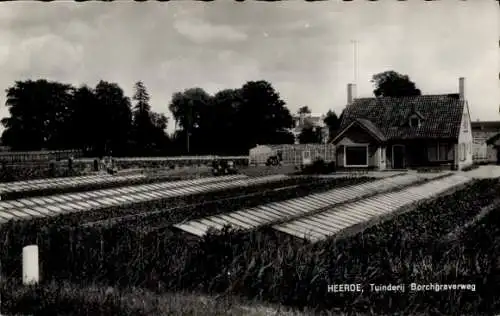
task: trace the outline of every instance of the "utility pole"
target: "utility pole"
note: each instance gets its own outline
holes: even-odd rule
[[[356,88],[355,90],[357,91],[358,79],[358,41],[356,40],[351,40],[351,42],[353,45],[353,78],[354,82],[353,83],[355,84]],[[357,96],[352,96],[355,97]]]
[[[192,109],[193,103],[192,105],[192,100],[189,100],[188,103],[188,115],[187,119],[188,123],[186,128],[187,138],[187,154],[191,153],[190,152],[190,140],[192,124]]]

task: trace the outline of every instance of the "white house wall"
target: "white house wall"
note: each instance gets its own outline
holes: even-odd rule
[[[459,170],[460,169],[473,163],[473,142],[472,129],[469,111],[468,103],[466,101],[463,110],[458,141],[458,145],[455,149],[458,166]],[[466,145],[465,146],[465,160],[459,159],[461,158],[462,144]]]

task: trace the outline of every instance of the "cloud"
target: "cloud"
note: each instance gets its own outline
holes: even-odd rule
[[[181,34],[185,36],[194,42],[201,44],[208,43],[214,41],[226,41],[235,42],[247,40],[247,36],[244,32],[239,31],[234,28],[227,25],[215,25],[196,19],[181,19],[174,22],[174,28]]]
[[[350,40],[359,40],[358,65],[358,96],[371,96],[373,88],[370,79],[373,74],[390,69],[407,74],[424,93],[442,93],[457,92],[459,76],[467,77],[467,92],[473,115],[485,119],[496,119],[500,95],[499,82],[498,30],[500,17],[498,6],[494,1],[469,1],[459,2],[450,0],[437,2],[409,1],[402,2],[388,1],[368,2],[364,1],[307,3],[303,1],[285,1],[280,3],[219,1],[208,3],[185,1],[135,3],[131,2],[93,3],[78,4],[69,2],[39,3],[16,2],[6,3],[0,7],[0,90],[4,90],[19,79],[45,77],[78,85],[84,83],[94,85],[101,79],[116,82],[131,96],[134,81],[143,80],[150,94],[153,110],[167,113],[171,94],[197,85],[212,93],[219,89],[240,87],[247,80],[269,80],[286,101],[291,112],[307,104],[314,112],[341,111],[346,102],[346,84],[353,81],[353,51]],[[0,116],[6,115],[5,107],[0,107]],[[0,93],[0,105],[6,97]]]

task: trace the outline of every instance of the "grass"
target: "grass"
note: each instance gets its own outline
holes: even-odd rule
[[[285,299],[272,304],[241,296],[236,287],[217,297],[204,295],[197,292],[186,292],[152,291],[129,286],[119,289],[96,284],[85,286],[65,282],[50,282],[33,287],[21,287],[11,283],[2,283],[2,311],[11,313],[59,315],[260,315],[437,315],[491,315],[500,309],[500,292],[498,258],[500,254],[500,208],[490,208],[489,212],[480,219],[465,227],[463,231],[452,240],[436,238],[426,244],[429,248],[404,249],[402,255],[390,250],[379,243],[392,242],[396,240],[375,240],[373,235],[366,236],[361,250],[356,247],[360,245],[351,243],[349,249],[333,243],[330,248],[325,248],[326,244],[318,245],[315,256],[311,258],[307,252],[300,254],[297,249],[283,248],[283,241],[278,238],[270,243],[269,235],[261,241],[264,251],[275,250],[276,261],[282,261],[281,267],[260,265],[258,255],[247,261],[247,273],[236,274],[235,279],[248,277],[250,264],[257,265],[258,270],[268,278],[274,276],[281,281],[260,283],[265,289],[272,288]],[[377,283],[401,276],[405,270],[408,275],[408,281],[423,283],[475,283],[478,292],[452,291],[445,292],[397,293],[351,293],[324,294],[325,290],[318,283],[339,283],[343,282],[368,284]],[[292,299],[313,300],[301,311],[282,307]],[[328,254],[335,269],[326,270],[324,265],[317,266],[319,257]],[[307,271],[311,268],[317,272],[324,270],[324,276],[310,280]],[[377,253],[383,255],[373,259],[371,265],[363,267],[360,263]],[[312,294],[305,297],[296,296],[301,289]],[[317,304],[318,298],[314,293],[319,294],[325,301],[325,305]],[[290,280],[285,278],[287,272],[296,276]],[[251,285],[248,280],[239,286]],[[335,252],[334,247],[344,248]],[[303,249],[312,247],[304,244]],[[432,252],[441,254],[433,257]],[[306,265],[296,265],[299,261]],[[283,287],[284,283],[292,287]]]
[[[419,206],[413,211],[342,240],[332,239],[314,245],[266,228],[248,233],[229,231],[207,236],[200,242],[188,242],[181,236],[162,235],[157,231],[150,235],[135,235],[123,230],[103,234],[104,244],[86,242],[84,248],[70,252],[60,249],[68,258],[49,258],[52,263],[59,262],[61,271],[73,262],[74,269],[58,276],[78,283],[96,280],[126,288],[132,286],[146,287],[161,292],[168,290],[197,291],[211,294],[240,295],[251,300],[265,300],[271,303],[316,310],[334,310],[349,313],[391,314],[397,312],[414,315],[438,312],[446,314],[460,312],[477,315],[490,311],[486,302],[495,302],[500,292],[495,289],[496,257],[500,252],[489,254],[488,242],[482,246],[485,250],[477,260],[471,255],[475,248],[461,246],[465,239],[446,245],[441,241],[449,233],[468,222],[496,199],[500,185],[497,180],[480,180],[450,195]],[[411,282],[428,283],[474,283],[478,289],[476,293],[467,292],[415,293],[394,294],[367,292],[330,294],[326,290],[328,284],[355,283],[398,284]],[[472,226],[479,227],[489,220],[485,218]],[[480,233],[466,234],[472,240]],[[482,232],[482,243],[488,235]]]
[[[0,168],[0,182],[6,182],[21,181],[39,179],[59,177],[69,177],[82,175],[81,173],[75,170],[69,170],[64,167],[60,167],[56,166],[55,170],[51,170],[48,166],[48,162],[46,166],[30,166],[29,164],[22,166],[8,166]]]
[[[484,315],[500,310],[500,208],[487,206],[498,202],[499,179],[477,180],[458,191],[417,206],[412,212],[405,213],[342,240],[330,239],[314,245],[266,228],[251,232],[224,231],[219,234],[211,234],[200,241],[186,241],[182,235],[173,235],[161,230],[141,234],[128,230],[128,224],[100,231],[101,239],[93,237],[77,247],[79,241],[74,240],[71,248],[66,247],[72,235],[62,235],[41,246],[42,272],[52,265],[50,279],[40,290],[21,295],[11,285],[2,292],[2,301],[9,290],[16,294],[11,302],[19,302],[19,297],[29,297],[16,306],[56,306],[55,300],[60,306],[74,306],[67,314],[80,315],[91,308],[118,315],[179,315],[225,315],[224,310],[236,315],[242,315],[247,312],[223,300],[236,296],[252,302],[266,301],[270,303],[303,309],[306,314],[323,311],[356,314],[391,315],[397,313],[405,315]],[[407,293],[330,293],[326,291],[328,284],[361,283],[366,289],[370,283],[387,284],[412,283],[475,283],[477,292],[459,291]],[[61,292],[58,280],[69,280],[75,284],[99,284],[99,299],[81,298],[86,294],[54,294]],[[135,310],[120,303],[142,299],[144,290],[133,289],[133,286],[151,289],[146,296],[173,302],[176,295],[180,296],[178,303],[147,305]],[[225,304],[217,305],[202,299],[203,305],[188,300],[186,295],[168,293],[174,290],[195,293],[219,294]],[[5,243],[25,245],[12,234],[0,238]],[[107,284],[121,286],[108,295],[103,295]],[[81,287],[67,283],[67,292],[79,293]],[[10,254],[17,258],[10,265],[19,267],[19,248]],[[53,243],[52,256],[46,249]],[[81,292],[93,293],[87,286]],[[2,247],[2,257],[6,249]]]
[[[92,251],[101,249],[100,239],[105,240],[105,249],[112,249],[119,244],[128,246],[136,245],[139,240],[143,240],[141,236],[152,236],[154,232],[148,232],[145,228],[152,226],[159,227],[159,236],[166,238],[163,242],[168,249],[168,242],[175,242],[177,237],[169,241],[167,236],[170,232],[163,230],[161,225],[167,226],[197,216],[204,216],[219,212],[231,210],[235,207],[261,204],[267,201],[285,199],[325,190],[335,187],[367,181],[363,178],[329,179],[324,180],[297,178],[270,184],[228,191],[214,192],[197,196],[186,197],[161,201],[142,205],[126,206],[110,210],[98,210],[94,212],[80,212],[49,218],[41,218],[30,221],[12,221],[0,226],[0,249],[3,271],[11,275],[19,274],[21,248],[28,244],[35,243],[39,245],[42,257],[46,258],[43,270],[51,277],[57,279],[58,276],[65,277],[70,274],[74,274],[71,269],[93,272],[95,262],[101,264],[102,262],[93,257]],[[105,220],[117,215],[133,215],[115,225],[99,225],[95,228],[85,228],[80,225],[88,221]],[[224,197],[233,197],[237,192],[244,195],[237,200],[218,200]],[[274,191],[267,189],[280,188],[292,184],[298,185],[286,190]],[[137,215],[142,213],[150,214],[147,218]],[[64,255],[69,251],[72,255]],[[253,191],[254,195],[247,196]],[[151,214],[156,211],[155,216]]]
[[[153,316],[162,315],[197,315],[201,316],[220,315],[246,315],[250,316],[277,315],[300,315],[298,313],[287,310],[279,311],[277,307],[263,305],[258,302],[250,302],[234,297],[221,297],[217,298],[193,293],[164,293],[160,294],[140,288],[130,288],[123,290],[95,285],[87,286],[81,286],[63,281],[31,286],[22,286],[10,284],[2,284],[2,311],[11,314],[36,315],[107,315]]]

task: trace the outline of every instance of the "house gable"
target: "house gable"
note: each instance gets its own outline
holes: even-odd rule
[[[381,142],[385,141],[385,137],[381,133],[376,126],[365,120],[355,120],[343,130],[338,133],[336,137],[332,141],[333,144],[343,145],[360,143],[363,144],[377,142]]]
[[[473,139],[471,122],[469,108],[467,101],[461,101],[464,103],[460,125],[459,135],[458,140],[457,160],[459,166],[472,164],[473,160]]]
[[[342,131],[354,121],[361,119],[367,120],[377,127],[380,131],[388,140],[395,139],[401,140],[408,139],[458,139],[463,113],[465,102],[460,100],[459,94],[444,94],[442,95],[427,95],[403,97],[390,97],[362,98],[354,100],[344,111],[339,131]],[[420,120],[420,125],[416,127],[410,126],[409,118],[416,115]]]

